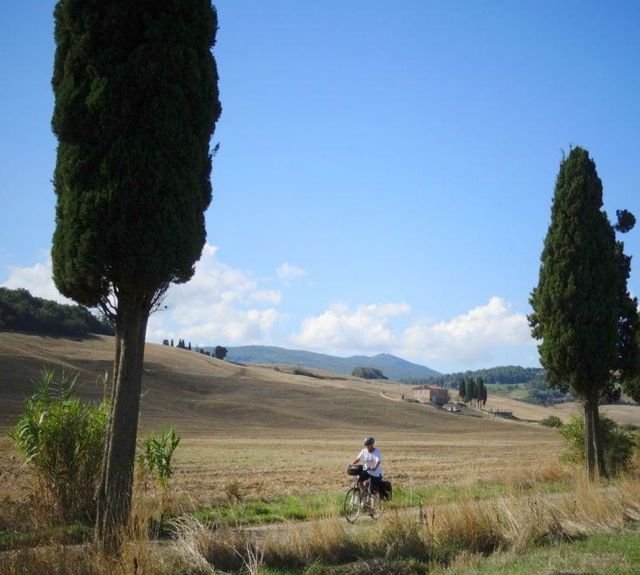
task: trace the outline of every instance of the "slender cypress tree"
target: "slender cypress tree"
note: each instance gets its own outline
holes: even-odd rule
[[[458,391],[460,398],[464,399],[464,398],[466,394],[466,381],[464,377],[460,379],[458,386]]]
[[[630,294],[627,286],[631,270],[631,256],[624,254],[624,244],[621,240],[616,245],[616,257],[619,278],[618,287],[618,304],[619,308],[618,327],[618,360],[615,373],[615,382],[621,384],[623,390],[636,401],[640,401],[640,317],[638,313],[638,299]],[[616,231],[624,234],[634,228],[636,221],[635,216],[627,210],[617,210],[617,217],[618,221],[615,227]],[[620,391],[618,387],[617,394],[619,398]]]
[[[538,283],[531,296],[532,314],[528,316],[534,337],[542,340],[538,347],[541,361],[550,384],[557,387],[570,387],[575,395],[582,399],[584,405],[586,466],[590,476],[606,475],[599,431],[599,416],[598,405],[601,393],[607,386],[617,362],[618,298],[619,275],[617,266],[615,232],[602,208],[602,184],[598,176],[595,164],[584,149],[576,147],[561,163],[556,183],[551,213],[551,221],[544,244]]]
[[[189,281],[205,241],[204,212],[211,201],[211,168],[210,139],[221,111],[216,65],[212,53],[217,27],[217,15],[209,0],[59,0],[55,8],[55,57],[53,79],[55,102],[52,125],[59,142],[53,183],[57,197],[56,220],[52,251],[54,280],[61,293],[85,305],[98,306],[111,315],[116,330],[111,418],[98,497],[97,539],[108,548],[116,549],[118,532],[129,518],[147,318],[171,284]]]

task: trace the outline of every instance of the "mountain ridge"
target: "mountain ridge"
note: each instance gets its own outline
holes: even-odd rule
[[[245,346],[228,347],[227,359],[235,362],[253,364],[283,364],[294,365],[342,374],[350,375],[355,367],[372,367],[381,370],[386,377],[393,380],[397,380],[409,378],[422,378],[439,375],[437,371],[425,366],[408,361],[388,353],[382,353],[372,356],[356,355],[347,357],[343,357],[302,350],[294,350],[276,346],[249,345]],[[214,348],[203,348],[208,351],[213,351]]]

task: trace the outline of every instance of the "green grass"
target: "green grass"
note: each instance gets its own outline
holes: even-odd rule
[[[550,575],[570,574],[635,575],[640,574],[640,531],[636,528],[620,532],[595,534],[574,542],[566,542],[551,546],[540,547],[524,553],[498,553],[488,558],[479,557],[458,567],[434,570],[433,574],[459,575],[463,574],[480,575],[528,575],[532,573],[544,573]]]
[[[344,574],[357,575],[368,573],[395,573],[403,575],[426,573],[433,575],[526,575],[539,573],[549,575],[638,575],[640,571],[640,532],[637,528],[619,532],[595,534],[578,541],[568,542],[540,547],[521,553],[497,553],[488,557],[478,556],[459,559],[449,566],[434,564],[429,565],[415,559],[381,559],[359,562],[355,564],[332,566],[318,562],[301,569],[286,569],[261,566],[260,575],[314,575],[323,574],[340,575]]]
[[[334,516],[339,512],[339,507],[342,502],[343,494],[328,493],[303,497],[291,496],[276,498],[272,500],[250,500],[200,508],[193,514],[195,518],[204,523],[220,526],[225,525],[235,526],[240,525],[256,525],[289,521],[309,520],[323,517]]]
[[[222,526],[259,525],[290,521],[301,521],[340,516],[345,493],[341,491],[307,496],[291,496],[268,499],[235,501],[220,505],[201,507],[193,513],[194,517],[202,523]],[[471,485],[429,485],[411,489],[398,488],[394,490],[392,500],[384,504],[388,510],[431,506],[473,500],[485,500],[513,494],[513,489],[504,483],[488,482],[479,482]],[[568,484],[561,481],[540,481],[518,487],[517,492],[521,495],[529,495],[535,493],[558,493],[568,490]]]

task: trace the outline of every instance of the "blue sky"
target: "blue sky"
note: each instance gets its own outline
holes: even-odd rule
[[[396,3],[369,2],[224,0],[217,2],[220,29],[215,54],[218,62],[223,113],[212,142],[221,142],[213,173],[214,200],[207,214],[208,242],[192,283],[170,289],[167,310],[150,318],[148,341],[180,337],[199,345],[271,344],[339,354],[390,352],[445,372],[508,364],[537,365],[537,353],[526,323],[529,293],[537,281],[540,252],[549,221],[551,197],[562,152],[575,144],[589,149],[604,185],[605,207],[611,217],[622,207],[640,216],[640,150],[635,140],[640,131],[640,2],[405,1]],[[0,117],[2,128],[0,140],[0,285],[29,288],[35,295],[58,297],[50,279],[49,251],[54,225],[55,200],[51,185],[56,143],[49,126],[53,102],[50,84],[54,48],[51,0],[6,0],[0,9]],[[624,239],[636,267],[640,246],[640,229]],[[640,293],[637,267],[632,273],[631,291]]]

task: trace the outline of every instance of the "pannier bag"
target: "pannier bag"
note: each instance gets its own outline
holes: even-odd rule
[[[354,464],[350,464],[347,468],[347,474],[352,476],[359,475],[359,474],[363,469],[363,465]]]
[[[390,481],[382,480],[379,485],[380,497],[383,501],[388,501],[392,499],[392,485]]]

